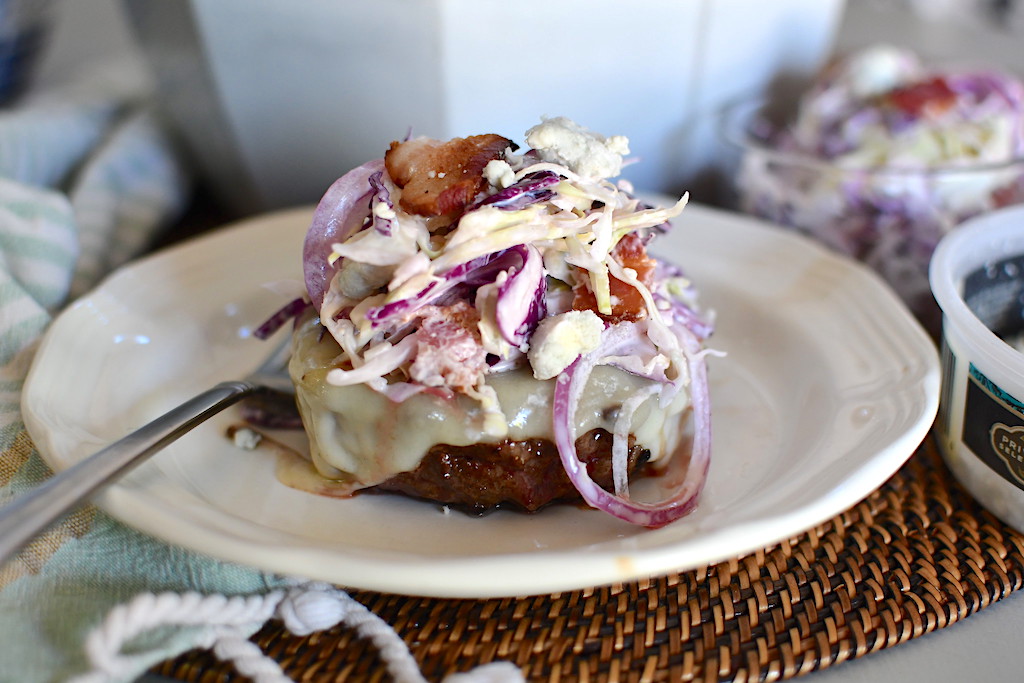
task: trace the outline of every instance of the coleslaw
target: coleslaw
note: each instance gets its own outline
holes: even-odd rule
[[[780,126],[756,116],[743,143],[745,152],[737,180],[743,210],[796,228],[835,249],[863,261],[879,272],[921,318],[935,317],[926,269],[934,248],[943,235],[971,216],[1024,200],[1024,84],[1010,74],[987,68],[931,68],[908,50],[876,44],[831,63],[801,99],[794,119]]]
[[[328,189],[316,210],[304,246],[304,278],[316,325],[336,342],[339,352],[324,380],[333,387],[365,386],[397,405],[421,395],[474,402],[488,440],[507,438],[516,406],[505,405],[492,385],[498,376],[527,368],[538,382],[553,382],[552,433],[566,473],[586,503],[630,522],[655,528],[691,512],[706,479],[710,455],[710,412],[703,343],[712,332],[711,318],[698,308],[695,288],[678,267],[649,257],[646,246],[685,209],[686,195],[669,207],[650,207],[635,197],[627,181],[613,182],[628,151],[628,140],[620,136],[605,138],[561,117],[547,120],[527,131],[525,153],[500,136],[476,136],[444,142],[417,137],[393,144],[384,159],[371,161],[342,176]],[[692,406],[693,438],[687,475],[669,499],[646,504],[630,499],[626,469],[626,453],[633,411],[648,398],[663,408]],[[590,375],[597,366],[610,366],[645,381],[644,389],[618,407],[612,444],[613,492],[593,484],[577,456],[578,406]],[[293,376],[308,369],[293,359]]]

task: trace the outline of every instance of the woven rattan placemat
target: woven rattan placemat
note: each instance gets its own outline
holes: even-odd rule
[[[499,659],[516,663],[530,681],[770,681],[789,678],[895,645],[956,622],[1020,588],[1024,579],[1024,538],[980,507],[950,476],[930,437],[900,471],[859,505],[821,525],[778,545],[724,563],[635,583],[519,599],[465,600],[419,598],[367,592],[350,593],[391,624],[408,644],[428,681]],[[299,681],[378,680],[387,678],[372,646],[340,628],[300,638],[289,634],[275,621],[252,638]],[[153,670],[187,682],[244,681],[207,653],[188,653]]]

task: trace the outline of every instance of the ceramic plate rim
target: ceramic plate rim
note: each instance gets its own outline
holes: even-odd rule
[[[500,553],[471,558],[412,556],[391,552],[362,551],[358,557],[345,556],[345,548],[327,549],[297,540],[281,539],[275,547],[224,529],[208,529],[177,521],[178,506],[204,505],[180,491],[174,504],[146,495],[146,490],[115,483],[96,499],[97,504],[115,517],[153,536],[209,555],[274,572],[330,581],[354,588],[439,597],[485,598],[537,594],[585,588],[679,571],[745,554],[800,533],[852,506],[884,482],[905,462],[926,435],[937,410],[939,367],[935,346],[916,322],[875,275],[861,265],[828,252],[805,239],[752,218],[699,206],[687,208],[685,225],[677,224],[677,230],[700,230],[703,223],[753,235],[779,247],[781,253],[792,251],[827,263],[863,288],[862,294],[893,318],[910,347],[916,351],[913,393],[920,397],[904,421],[879,449],[859,454],[862,459],[844,480],[802,506],[758,522],[749,520],[709,535],[631,549],[628,544],[611,542],[587,548],[533,553]],[[24,387],[23,420],[46,463],[58,471],[85,455],[57,446],[53,437],[61,430],[46,410],[42,379],[54,354],[60,353],[70,309],[96,303],[118,278],[143,276],[152,263],[188,262],[199,250],[234,248],[260,229],[308,221],[309,207],[249,218],[203,237],[170,248],[123,267],[55,320],[40,346]],[[486,579],[489,574],[502,577],[502,581]]]

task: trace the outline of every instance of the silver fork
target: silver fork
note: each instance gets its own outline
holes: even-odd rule
[[[0,508],[0,564],[76,506],[148,458],[203,422],[244,398],[258,394],[279,391],[293,392],[292,383],[282,371],[290,354],[290,339],[286,337],[252,374],[243,380],[225,381],[192,398],[64,471],[57,474],[38,487]]]

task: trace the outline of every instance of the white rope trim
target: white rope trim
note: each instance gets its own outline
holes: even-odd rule
[[[272,618],[280,618],[289,632],[300,636],[331,628],[339,624],[355,630],[358,636],[373,642],[395,683],[427,683],[407,645],[389,624],[343,591],[323,582],[308,582],[263,595],[227,597],[222,595],[204,596],[194,592],[185,593],[141,594],[130,602],[113,608],[103,622],[89,633],[83,646],[92,670],[73,679],[73,683],[100,683],[133,679],[146,667],[145,654],[123,654],[122,650],[132,639],[160,626],[202,627],[195,647],[211,650],[218,659],[232,663],[238,672],[258,683],[293,683],[277,663],[250,641],[248,635]],[[509,663],[499,662],[478,667],[470,672],[448,675],[443,683],[518,683],[524,680],[518,668]]]

